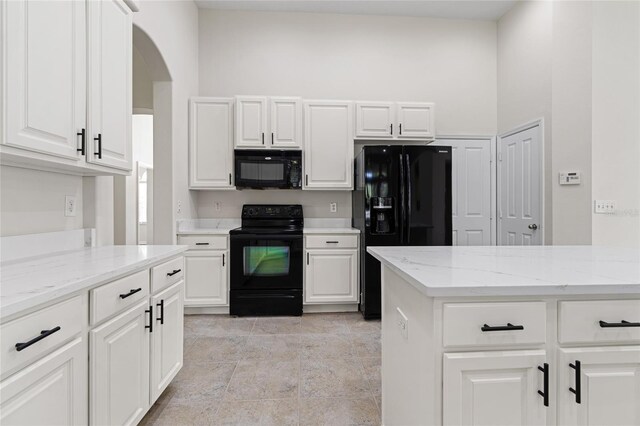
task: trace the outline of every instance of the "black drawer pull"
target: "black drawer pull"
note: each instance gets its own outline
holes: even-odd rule
[[[575,401],[577,404],[581,404],[581,362],[578,360],[576,360],[575,363],[569,363],[569,367],[575,370],[575,388],[569,388],[569,391],[575,394]]]
[[[198,242],[196,243],[195,244],[195,245],[200,246],[208,245],[211,243],[205,242]]]
[[[24,349],[53,334],[61,329],[60,325],[53,328],[48,330],[42,330],[40,334],[36,337],[24,343],[15,343],[15,347],[17,351],[21,351]]]
[[[85,151],[86,141],[85,143],[86,137],[86,129],[82,127],[81,132],[77,133],[77,136],[81,136],[81,148],[77,149],[77,152],[80,152],[83,156],[85,155]]]
[[[548,363],[544,363],[542,367],[538,365],[538,369],[543,373],[543,391],[538,390],[538,394],[543,397],[543,402],[545,407],[549,407],[549,367]]]
[[[145,328],[150,330],[149,331],[151,334],[153,331],[153,311],[152,306],[149,306],[149,309],[144,311],[149,314],[149,325],[145,325]]]
[[[340,242],[338,241],[326,241],[327,244],[337,244]]]
[[[631,327],[640,327],[640,322],[630,322],[623,320],[621,322],[617,323],[610,323],[600,320],[599,324],[601,328],[610,328]]]
[[[143,288],[138,288],[136,289],[132,289],[128,292],[130,293],[122,294],[121,294],[118,296],[122,299],[124,299],[136,293],[141,291],[142,289]]]
[[[98,156],[98,159],[102,159],[102,143],[101,134],[99,133],[97,137],[93,138],[95,139],[93,140],[97,142],[98,150],[98,152],[93,152],[95,153],[93,154]]]
[[[163,299],[156,305],[160,307],[160,316],[156,319],[161,322],[160,323],[162,326],[164,323],[164,299]]]
[[[524,330],[524,326],[522,325],[514,325],[508,322],[506,326],[490,326],[486,324],[485,324],[481,327],[481,331],[485,332],[494,331],[505,331],[520,330]]]
[[[171,272],[167,273],[167,276],[172,276],[182,271],[180,270],[182,269],[175,269]]]

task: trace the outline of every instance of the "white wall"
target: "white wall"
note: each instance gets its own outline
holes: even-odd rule
[[[593,4],[593,143],[593,199],[617,200],[617,209],[614,215],[593,215],[593,244],[620,245],[640,247],[640,2],[598,2]]]
[[[553,4],[552,78],[552,104],[551,143],[552,166],[547,171],[547,178],[552,186],[553,222],[553,244],[559,245],[576,244],[591,244],[592,225],[591,220],[592,165],[591,104],[591,46],[592,2],[576,1],[565,2],[556,0]],[[583,179],[580,185],[559,185],[558,174],[563,171],[580,171]]]
[[[83,207],[82,178],[77,176],[46,172],[6,166],[0,166],[0,236],[6,236],[79,229],[83,227]],[[64,217],[65,198],[68,194],[76,197],[76,217]]]
[[[551,98],[552,40],[552,3],[543,1],[518,3],[498,21],[497,28],[497,131],[501,134],[533,120],[543,118],[545,123],[544,135],[545,145],[544,165],[547,171],[551,170],[552,146]],[[552,191],[552,180],[547,177],[545,181],[545,241],[551,243],[553,232],[552,214],[553,204],[551,197]]]
[[[487,21],[445,20],[440,19],[322,14],[252,12],[200,10],[199,24],[200,32],[199,66],[200,96],[266,95],[286,95],[320,99],[382,100],[399,101],[432,101],[436,103],[436,127],[439,134],[493,135],[496,129],[496,23]],[[197,211],[199,217],[238,216],[243,203],[303,203],[306,217],[351,217],[351,196],[343,192],[270,191],[199,192]],[[330,201],[338,202],[338,212],[331,214],[328,207]],[[213,207],[213,201],[220,201],[223,207],[217,212]]]
[[[134,45],[132,59],[132,87],[133,109],[134,114],[137,113],[150,113],[153,108],[153,83],[150,76],[146,62],[136,47]]]

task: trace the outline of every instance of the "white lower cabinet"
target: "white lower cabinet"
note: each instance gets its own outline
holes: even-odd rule
[[[305,274],[305,303],[327,303],[358,302],[357,259],[359,250],[353,249],[342,250],[320,249],[306,251],[307,259]]]
[[[135,425],[141,420],[150,405],[149,392],[150,327],[155,326],[148,302],[144,300],[132,308],[90,331],[90,370],[91,374],[90,407],[90,423],[97,425]]]
[[[304,304],[313,304],[357,303],[359,299],[358,262],[358,235],[337,235],[306,235],[305,241]]]
[[[640,425],[640,346],[613,346],[611,347],[595,347],[559,349],[558,358],[558,425]]]
[[[151,304],[155,309],[155,321],[153,333],[151,333],[151,363],[150,367],[151,395],[152,401],[156,400],[177,374],[183,365],[183,303],[184,281],[180,281],[152,297]]]
[[[228,262],[229,258],[227,250],[192,250],[185,253],[185,295],[184,302],[185,306],[223,306],[228,304]]]
[[[546,425],[547,410],[544,404],[544,397],[537,392],[544,392],[545,373],[537,367],[544,368],[546,360],[545,350],[482,352],[445,354],[443,365],[443,424],[451,425]]]
[[[88,423],[88,389],[87,344],[84,338],[78,337],[37,361],[0,383],[0,424],[7,425],[79,425]]]

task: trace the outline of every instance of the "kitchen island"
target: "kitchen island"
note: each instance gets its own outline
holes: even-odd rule
[[[533,247],[372,247],[367,250],[382,263],[382,419],[384,425],[539,424],[555,425],[640,424],[640,250],[584,246],[537,246]]]

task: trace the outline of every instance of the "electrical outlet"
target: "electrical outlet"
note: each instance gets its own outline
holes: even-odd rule
[[[401,336],[406,340],[408,340],[408,319],[400,309],[401,308],[396,308],[397,312],[397,324],[399,328]]]
[[[65,196],[65,216],[68,217],[75,217],[76,215],[76,197],[74,196]]]
[[[332,213],[336,213],[337,211],[337,203],[335,202],[331,202],[330,205],[330,212]]]
[[[181,201],[178,201],[177,204],[177,214],[181,214]]]
[[[214,203],[214,207],[216,211],[220,211],[221,209],[221,202],[217,201],[215,202]]]
[[[616,204],[614,200],[595,200],[594,205],[594,210],[596,214],[613,214],[616,208]]]

